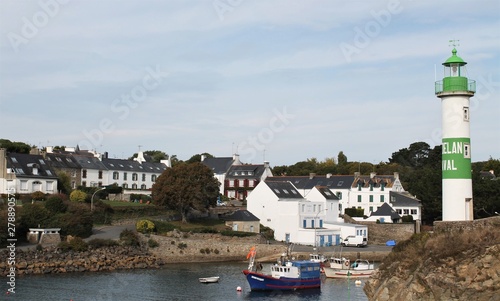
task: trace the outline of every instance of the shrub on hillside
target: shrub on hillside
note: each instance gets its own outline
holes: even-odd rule
[[[137,236],[133,231],[126,229],[120,233],[120,240],[122,243],[122,245],[129,246],[138,246],[140,245],[139,240]]]
[[[89,241],[88,244],[91,247],[95,249],[104,247],[117,246],[120,244],[116,241],[111,239],[100,239],[96,238]]]
[[[40,191],[36,191],[36,192],[31,193],[31,196],[32,200],[39,201],[41,201],[45,199],[45,195],[44,193]]]
[[[136,224],[136,229],[138,232],[145,233],[150,233],[154,231],[155,229],[155,225],[152,221],[148,220],[139,220]]]
[[[167,222],[154,220],[154,222],[156,229],[157,232],[160,233],[164,233],[172,231],[176,228],[175,227],[173,224]]]
[[[64,201],[62,196],[60,195],[52,195],[47,198],[47,199],[44,204],[45,208],[49,210],[50,212],[55,213],[63,213],[67,211],[68,206]]]
[[[87,193],[84,192],[80,190],[74,190],[70,195],[70,200],[73,202],[85,202],[85,201],[87,197]]]
[[[221,235],[225,236],[242,237],[246,237],[255,236],[256,234],[257,233],[245,232],[237,231],[227,230],[223,230],[225,231],[221,231]]]

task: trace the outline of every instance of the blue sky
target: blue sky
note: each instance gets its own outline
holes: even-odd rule
[[[349,161],[386,162],[392,153],[415,142],[424,141],[433,146],[441,144],[441,105],[434,93],[434,81],[443,77],[442,63],[451,55],[450,39],[459,39],[458,53],[467,63],[468,77],[477,81],[477,94],[471,100],[471,129],[472,161],[500,158],[500,1],[374,0],[370,1],[272,1],[227,0],[187,1],[95,1],[42,0],[38,1],[0,1],[0,138],[26,142],[37,146],[62,145],[107,151],[111,157],[126,158],[139,150],[161,150],[185,161],[195,154],[206,152],[216,156],[228,156],[237,151],[245,163],[261,163],[264,159],[274,165],[289,165],[311,158],[323,159],[334,157],[342,150]]]

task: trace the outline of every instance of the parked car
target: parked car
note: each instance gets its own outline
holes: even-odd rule
[[[362,236],[358,236],[350,235],[351,236],[347,236],[342,242],[342,245],[345,246],[350,246],[363,247],[367,246],[367,238]]]

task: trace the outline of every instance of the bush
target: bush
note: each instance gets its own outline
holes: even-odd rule
[[[69,243],[72,249],[73,250],[77,252],[82,252],[87,250],[88,249],[88,245],[83,239],[79,237],[76,237],[69,242]]]
[[[119,245],[117,241],[110,239],[100,239],[96,238],[89,241],[88,244],[91,247],[95,249],[104,247],[117,246]]]
[[[40,191],[35,191],[37,192],[33,192],[31,195],[32,200],[39,201],[41,201],[45,199],[45,195],[44,193]]]
[[[238,237],[244,237],[255,236],[256,234],[257,233],[245,232],[237,231],[227,230],[223,230],[225,231],[221,231],[221,235],[225,236]]]
[[[152,221],[148,220],[139,220],[136,224],[136,229],[138,232],[145,233],[150,233],[154,231],[155,229],[155,225]]]
[[[413,216],[411,215],[404,215],[406,216],[402,216],[402,222],[405,223],[412,223],[413,221]]]
[[[70,201],[75,202],[85,202],[85,201],[87,197],[87,193],[83,192],[85,191],[78,190],[74,190],[70,195]]]
[[[154,222],[157,234],[158,233],[164,233],[172,231],[176,228],[175,227],[173,224],[167,222],[154,220]]]
[[[151,238],[148,241],[148,245],[150,248],[154,248],[159,246],[159,243],[155,240]]]
[[[93,223],[100,224],[111,224],[114,211],[112,207],[109,205],[105,203],[100,200],[99,200],[95,202],[94,203],[94,210],[92,211],[92,215]]]
[[[179,243],[178,246],[178,248],[182,250],[186,248],[187,248],[187,244],[185,243]]]
[[[67,211],[68,206],[60,195],[53,195],[48,197],[48,198],[45,202],[45,208],[52,212],[53,213],[63,213]]]
[[[133,231],[126,229],[122,231],[120,235],[120,240],[122,243],[122,245],[129,246],[138,246],[140,245],[139,240],[137,236]]]

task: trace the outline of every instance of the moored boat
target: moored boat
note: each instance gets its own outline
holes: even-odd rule
[[[255,266],[255,260],[256,252],[255,247],[252,247],[247,257],[249,260],[249,268],[243,271],[246,277],[252,291],[281,290],[317,289],[321,287],[320,269],[320,263],[307,260],[303,260],[299,261],[295,260],[289,260],[285,254],[279,259],[277,263],[270,266],[271,274],[266,274],[262,272],[262,268],[260,263]]]
[[[348,259],[344,258],[332,257],[329,261],[329,266],[324,267],[325,276],[329,278],[367,278],[371,276],[375,270],[374,265],[367,260],[359,259],[352,263]]]
[[[199,278],[199,282],[202,283],[217,283],[219,281],[220,277],[218,276],[214,276],[212,277],[207,277]]]

